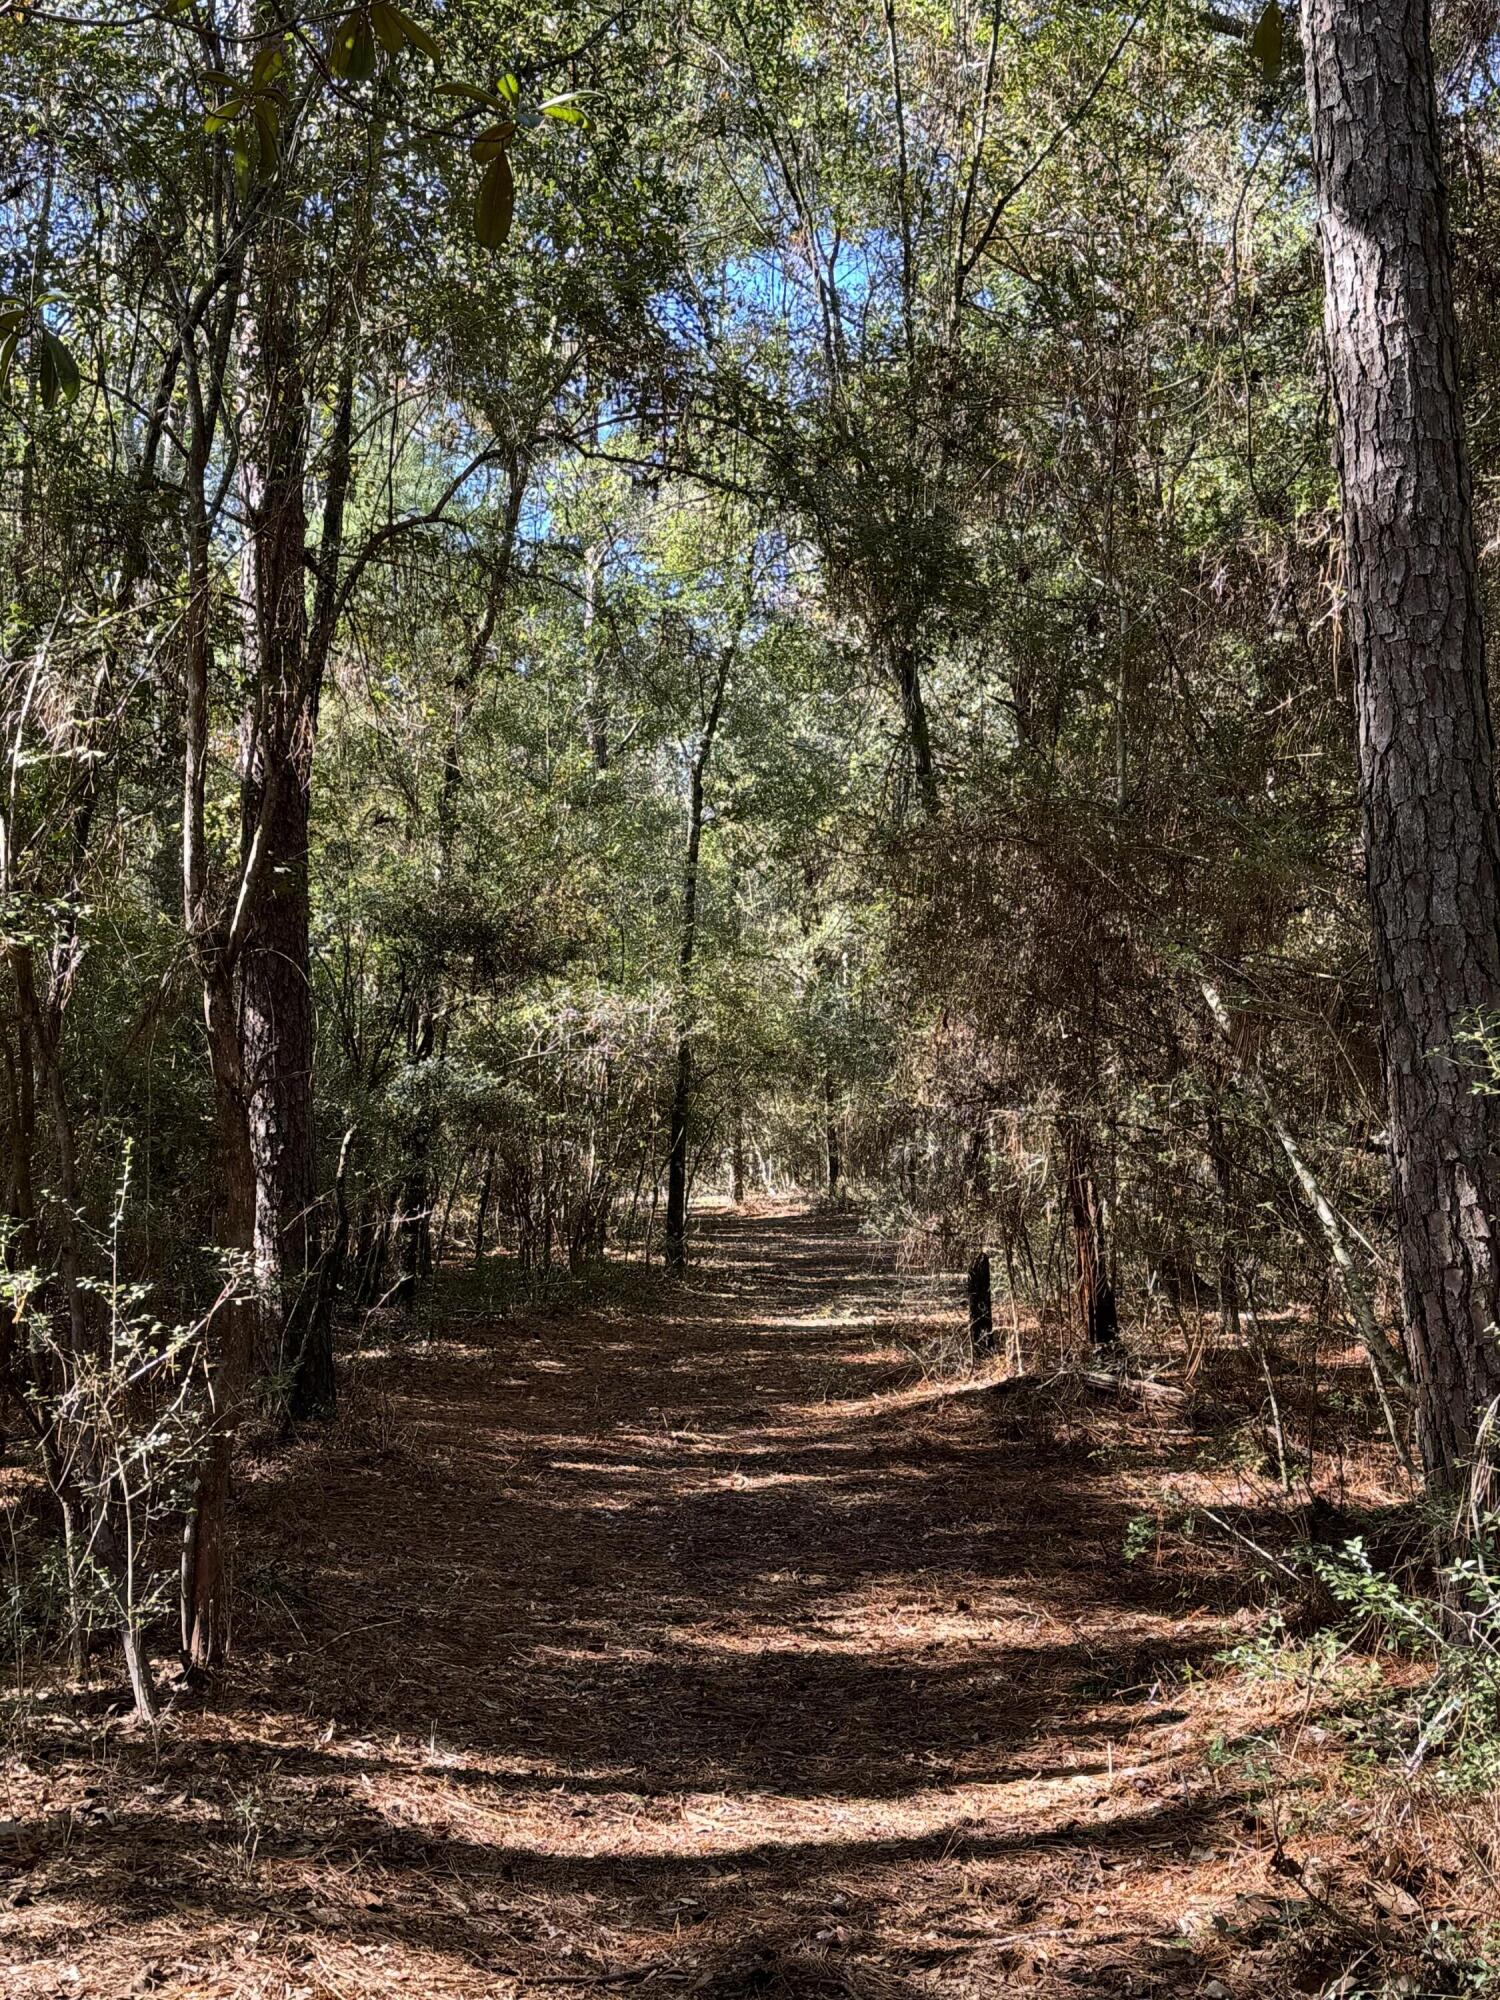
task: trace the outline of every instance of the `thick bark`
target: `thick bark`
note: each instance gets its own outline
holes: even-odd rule
[[[1077,1294],[1081,1319],[1089,1347],[1108,1347],[1118,1339],[1117,1309],[1107,1250],[1104,1207],[1099,1190],[1091,1142],[1083,1124],[1072,1119],[1063,1122],[1062,1133],[1065,1160],[1066,1194],[1075,1247]]]
[[[995,1344],[993,1314],[991,1265],[988,1254],[981,1251],[969,1266],[967,1282],[968,1331],[972,1358],[977,1361],[993,1355]]]
[[[228,1649],[230,1604],[226,1556],[234,1437],[248,1391],[257,1311],[243,1281],[216,1317],[212,1369],[211,1427],[183,1552],[181,1603],[183,1653],[191,1666],[201,1671],[217,1663]],[[211,965],[205,976],[205,1015],[215,1101],[221,1200],[217,1240],[226,1253],[247,1265],[252,1262],[256,1209],[256,1184],[232,986],[222,969]]]
[[[1495,809],[1493,755],[1428,18],[1424,0],[1304,0],[1306,75],[1325,272],[1327,336],[1336,414],[1365,833],[1408,1342],[1425,1464],[1436,1483],[1450,1482],[1475,1448],[1479,1413],[1500,1393],[1500,1271],[1493,1232],[1500,1189],[1500,1098],[1475,1095],[1454,1053],[1454,1037],[1480,1014],[1500,1009],[1500,822]]]
[[[312,401],[306,374],[301,218],[273,211],[250,262],[240,333],[240,493],[245,525],[241,570],[243,676],[248,696],[241,747],[241,801],[247,874],[254,843],[262,843],[263,892],[239,966],[243,1069],[256,1183],[255,1272],[266,1326],[286,1372],[289,1401],[332,1407],[331,1314],[321,1314],[316,1272],[320,1263],[313,1095],[314,1026],[309,931],[308,837],[314,748],[323,680],[341,614],[346,511],[353,475],[353,421],[361,313],[373,237],[372,204],[385,132],[378,117],[369,128],[366,169],[350,238],[346,289],[339,304],[340,355],[325,457],[316,589],[309,617],[307,519]],[[242,19],[253,34],[259,0],[241,0]]]
[[[306,1295],[316,1259],[313,1144],[313,1025],[309,951],[309,901],[307,867],[308,792],[299,761],[274,745],[268,755],[279,764],[274,774],[260,766],[246,772],[243,787],[247,825],[261,824],[266,842],[266,879],[254,930],[245,948],[241,969],[242,1058],[248,1094],[250,1139],[256,1179],[254,1258],[257,1286],[280,1359],[294,1367],[300,1353]],[[268,782],[278,785],[278,797],[266,812],[260,790]]]
[[[297,302],[300,273],[296,231],[289,219],[277,217],[252,261],[239,364],[246,410],[241,422],[240,496],[246,525],[241,565],[242,663],[248,698],[241,745],[242,869],[259,842],[264,886],[239,968],[243,1067],[256,1186],[254,1270],[269,1333],[282,1361],[296,1358],[286,1330],[309,1271],[313,1189],[312,1018],[307,860],[309,801],[318,689],[310,678],[306,581],[308,413]]]

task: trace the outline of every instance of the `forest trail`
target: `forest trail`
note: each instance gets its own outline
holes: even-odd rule
[[[687,1284],[560,1316],[474,1323],[368,1350],[336,1435],[258,1465],[240,1573],[246,1621],[233,1673],[206,1708],[181,1707],[160,1743],[119,1732],[100,1756],[40,1708],[1,1886],[0,1989],[10,1995],[499,1996],[610,1988],[720,1996],[1251,1992],[1259,1989],[1231,1918],[1265,1882],[1229,1780],[1204,1768],[1214,1697],[1185,1670],[1224,1647],[1234,1621],[1178,1604],[1173,1580],[1123,1560],[1132,1501],[1116,1467],[1075,1439],[1031,1440],[991,1397],[912,1398],[900,1282],[854,1222],[785,1209],[706,1222]]]

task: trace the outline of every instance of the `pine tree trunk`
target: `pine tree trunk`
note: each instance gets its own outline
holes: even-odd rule
[[[297,301],[301,275],[298,232],[291,219],[276,217],[251,262],[239,358],[242,397],[240,495],[246,525],[241,556],[241,653],[247,706],[241,727],[241,805],[245,869],[259,843],[261,895],[240,965],[243,1070],[256,1189],[254,1260],[267,1334],[279,1360],[296,1358],[298,1335],[287,1328],[308,1274],[313,1189],[312,1026],[307,849],[316,692],[308,683],[307,534],[306,502],[308,415]]]
[[[249,1387],[257,1304],[243,1294],[221,1308],[214,1321],[212,1424],[183,1552],[181,1605],[183,1654],[194,1669],[204,1670],[221,1660],[229,1644],[230,1606],[227,1573],[227,1534],[234,1436]],[[228,983],[211,971],[205,981],[205,1010],[215,1101],[222,1208],[215,1241],[229,1253],[251,1260],[256,1216],[256,1182],[241,1075],[236,1008]]]
[[[267,873],[255,925],[242,957],[241,982],[242,1058],[249,1096],[249,1128],[256,1187],[254,1256],[256,1278],[271,1337],[288,1363],[295,1364],[300,1355],[317,1256],[313,1116],[313,1036],[307,859],[308,795],[297,760],[276,743],[268,753],[282,760],[278,773],[248,776],[244,788],[247,819],[259,812],[261,783],[276,782],[279,796],[262,821],[267,842]]]
[[[1090,1348],[1110,1347],[1118,1338],[1117,1310],[1105,1237],[1105,1222],[1090,1138],[1082,1123],[1069,1119],[1062,1126],[1066,1180],[1066,1194],[1074,1241],[1077,1293],[1081,1319]]]
[[[987,1252],[980,1251],[970,1264],[967,1279],[968,1330],[971,1359],[977,1362],[992,1356],[995,1347],[993,1313],[991,1264]]]
[[[1500,1280],[1494,1237],[1500,1162],[1500,1098],[1475,1095],[1454,1053],[1454,1037],[1481,1012],[1500,1009],[1500,822],[1495,809],[1493,755],[1428,16],[1422,0],[1304,0],[1306,75],[1326,284],[1326,326],[1336,413],[1365,834],[1408,1342],[1425,1464],[1436,1483],[1448,1483],[1473,1450],[1478,1412],[1500,1393],[1500,1350],[1489,1330],[1500,1320]]]

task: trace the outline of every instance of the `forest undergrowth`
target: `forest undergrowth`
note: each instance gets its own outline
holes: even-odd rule
[[[75,1680],[24,1659],[0,1806],[0,1985],[8,1996],[520,1995],[567,1987],[738,1996],[1045,1994],[1389,1994],[1485,1990],[1485,1913],[1497,1845],[1489,1740],[1417,1724],[1434,1662],[1400,1637],[1390,1604],[1338,1602],[1339,1550],[1361,1534],[1382,1576],[1418,1532],[1392,1454],[1382,1456],[1356,1354],[1300,1370],[1294,1322],[1268,1327],[1274,1396],[1241,1354],[1204,1352],[1185,1396],[1180,1355],[1132,1353],[1157,1396],[1033,1368],[1022,1385],[921,1363],[948,1342],[953,1300],[915,1286],[855,1217],[769,1203],[704,1219],[690,1281],[626,1271],[598,1295],[487,1318],[467,1310],[367,1317],[338,1417],[322,1440],[258,1440],[246,1466],[233,1658],[208,1694],[179,1683],[155,1731],[125,1719],[116,1671]],[[1281,1453],[1312,1436],[1313,1465],[1298,1461],[1283,1492]],[[1319,1379],[1321,1411],[1296,1400]]]

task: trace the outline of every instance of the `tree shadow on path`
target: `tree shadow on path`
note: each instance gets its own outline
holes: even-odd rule
[[[102,1983],[120,1963],[150,1964],[158,1991],[479,1994],[620,1983],[711,1995],[996,1991],[1189,1992],[1209,1962],[1234,1993],[1236,1969],[1174,1922],[1244,1885],[1225,1826],[1237,1803],[1208,1773],[1185,1682],[1224,1641],[1223,1619],[1183,1608],[1173,1582],[1122,1560],[1131,1507],[1088,1451],[1017,1434],[991,1398],[902,1399],[904,1300],[886,1254],[847,1219],[788,1212],[711,1222],[689,1283],[571,1316],[499,1324],[365,1355],[350,1418],[262,1468],[249,1493],[241,1571],[251,1610],[234,1669],[209,1706],[179,1715],[159,1746],[121,1741],[102,1779],[44,1731],[33,1765],[51,1787],[18,1853],[7,1949],[39,1994],[61,1958]]]

